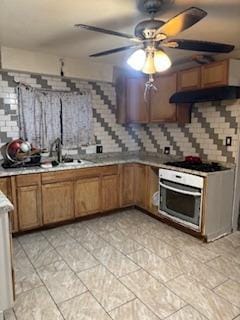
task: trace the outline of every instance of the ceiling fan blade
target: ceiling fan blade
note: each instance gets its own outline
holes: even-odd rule
[[[129,39],[130,40],[139,42],[140,40],[136,38],[132,35],[111,30],[97,27],[83,24],[75,24],[75,27],[77,27],[89,30],[90,31],[98,32],[111,35],[120,37]]]
[[[169,20],[162,26],[156,31],[156,35],[160,33],[164,34],[168,37],[174,36],[183,31],[187,29],[195,24],[205,17],[207,14],[207,12],[203,10],[196,7],[192,7],[185,10],[179,14]]]
[[[127,50],[132,48],[136,48],[140,46],[136,45],[128,45],[130,46],[125,46],[117,48],[112,49],[105,51],[90,55],[89,57],[96,57],[103,56],[119,52]]]
[[[234,48],[234,46],[233,45],[218,43],[205,41],[189,40],[180,39],[177,39],[161,44],[167,47],[172,48],[187,50],[196,51],[219,53],[227,53],[231,52]]]

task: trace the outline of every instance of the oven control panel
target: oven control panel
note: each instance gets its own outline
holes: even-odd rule
[[[198,188],[203,188],[204,180],[204,178],[193,174],[185,173],[177,171],[165,169],[160,169],[159,172],[159,178],[162,179],[166,179],[166,180],[182,184]]]

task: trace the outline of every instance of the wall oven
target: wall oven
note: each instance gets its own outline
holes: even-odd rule
[[[203,187],[204,182],[204,178],[196,175],[171,170],[163,169],[159,169],[159,213],[172,220],[178,223],[188,227],[195,230],[200,231],[201,225],[202,209]]]

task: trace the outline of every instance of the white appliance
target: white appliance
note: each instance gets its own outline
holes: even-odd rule
[[[200,232],[201,226],[202,210],[203,188],[204,182],[204,178],[196,175],[181,172],[177,171],[164,169],[159,169],[159,213],[167,218],[187,227]]]
[[[12,307],[13,303],[13,290],[12,269],[11,246],[10,230],[9,223],[9,216],[8,212],[14,208],[12,206],[9,201],[9,207],[5,210],[0,209],[0,320],[3,320],[3,311]]]

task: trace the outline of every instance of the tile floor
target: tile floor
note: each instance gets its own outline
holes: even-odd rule
[[[240,231],[207,245],[194,238],[145,215],[137,210],[125,210],[112,215],[22,236],[14,239],[14,259],[16,274],[16,290],[17,298],[13,308],[5,313],[5,320],[53,320],[57,319],[74,320],[156,320],[160,319],[175,320],[228,320],[232,319],[240,320]]]

